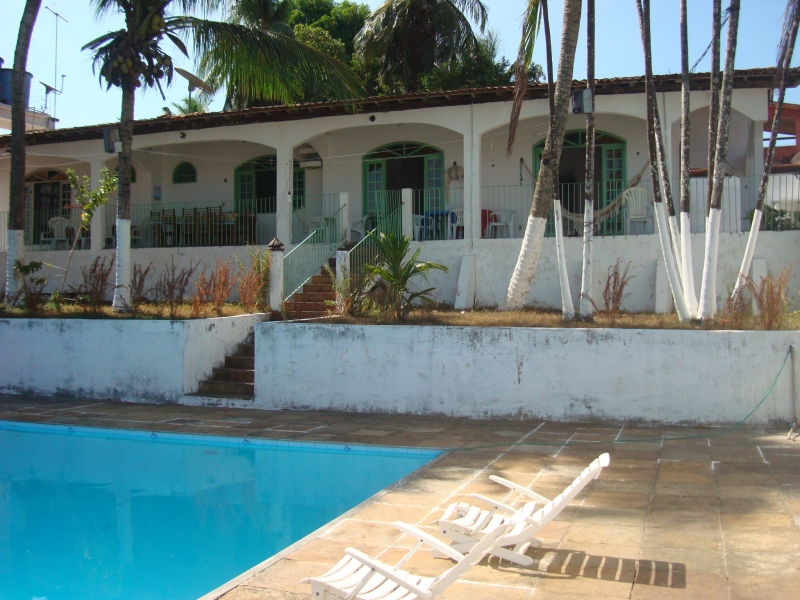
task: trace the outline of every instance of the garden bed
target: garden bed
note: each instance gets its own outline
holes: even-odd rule
[[[564,321],[560,311],[553,310],[527,309],[520,311],[503,312],[492,308],[486,308],[469,311],[437,310],[417,310],[410,313],[405,324],[420,326],[488,327],[574,328],[660,329],[759,330],[763,328],[757,316],[747,315],[735,323],[729,323],[721,313],[718,320],[701,324],[697,323],[681,323],[675,313],[664,314],[648,313],[621,313],[616,317],[600,314],[595,315],[593,321]],[[332,324],[375,325],[397,325],[397,322],[384,316],[375,315],[358,317],[346,316],[333,316],[324,322]],[[779,328],[781,330],[800,330],[800,311],[793,311],[785,314]]]
[[[227,303],[218,311],[212,308],[203,308],[196,315],[191,302],[185,302],[177,306],[172,317],[169,312],[169,308],[165,304],[147,303],[138,307],[136,312],[114,312],[110,304],[104,305],[93,311],[86,307],[67,302],[58,311],[52,303],[46,304],[43,308],[37,311],[32,311],[22,308],[11,308],[0,303],[0,318],[33,318],[56,319],[83,319],[87,318],[108,319],[181,320],[239,316],[253,314],[260,314],[265,311],[249,308],[237,303]]]

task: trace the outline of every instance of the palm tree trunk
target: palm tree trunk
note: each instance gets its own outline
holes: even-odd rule
[[[116,252],[115,256],[116,270],[116,281],[114,297],[112,306],[114,311],[130,311],[130,279],[131,275],[130,252],[130,225],[131,163],[135,93],[133,82],[125,81],[122,86],[122,106],[120,126],[120,135],[122,146],[122,151],[119,156],[116,231]]]
[[[537,179],[531,210],[527,223],[521,249],[508,289],[503,307],[508,310],[521,308],[524,304],[534,277],[540,256],[550,204],[554,196],[554,184],[556,180],[561,149],[565,132],[570,100],[575,53],[580,25],[582,0],[565,0],[560,54],[558,72],[554,96],[555,109],[545,144],[542,163]]]
[[[707,219],[710,211],[714,173],[717,132],[719,113],[719,99],[720,82],[719,78],[720,64],[721,13],[721,0],[713,0],[712,9],[712,24],[711,67],[708,144],[706,213]]]
[[[721,97],[715,154],[715,165],[709,216],[706,233],[705,256],[697,319],[713,318],[716,311],[716,273],[721,215],[721,205],[724,170],[727,154],[735,58],[737,41],[740,0],[730,0],[728,31],[726,43],[726,56],[721,91]]]
[[[682,82],[681,93],[681,139],[680,153],[681,157],[680,172],[680,218],[681,249],[682,285],[684,294],[689,312],[693,314],[697,312],[697,298],[694,283],[691,241],[690,202],[690,86],[688,40],[687,0],[680,1],[681,53]]]
[[[586,146],[584,204],[585,204],[583,229],[583,253],[581,291],[579,305],[579,312],[582,320],[592,320],[592,309],[593,285],[592,269],[593,261],[594,194],[595,150],[594,96],[595,90],[595,0],[587,0],[587,86],[591,93],[591,104],[586,123]]]
[[[25,189],[26,152],[25,147],[25,113],[26,107],[24,90],[25,86],[27,60],[31,38],[42,0],[26,0],[25,6],[19,29],[14,58],[12,78],[12,120],[9,205],[7,236],[7,271],[5,297],[7,303],[14,302],[18,293],[20,281],[14,267],[17,260],[22,261],[24,251]]]
[[[742,262],[732,294],[732,299],[741,292],[746,282],[750,269],[762,218],[767,186],[773,161],[774,153],[782,111],[787,83],[786,73],[790,66],[800,23],[800,0],[790,0],[787,9],[787,23],[784,28],[783,37],[780,44],[781,52],[778,67],[779,89],[771,130],[771,135],[755,208],[747,243]]]
[[[659,175],[659,155],[657,147],[657,136],[656,129],[660,124],[657,120],[657,109],[652,70],[652,62],[649,19],[649,0],[635,0],[640,24],[645,65],[648,146],[651,168],[650,168],[653,191],[656,224],[666,268],[668,280],[680,321],[685,321],[690,318],[681,287],[675,260],[675,256],[672,250],[668,222],[661,191],[661,183]]]

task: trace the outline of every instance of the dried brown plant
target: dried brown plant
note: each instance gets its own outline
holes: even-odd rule
[[[247,269],[239,257],[235,254],[235,259],[239,268],[237,279],[239,290],[240,302],[249,310],[264,310],[268,304],[268,300],[270,269],[270,251],[262,251],[256,247],[249,247],[250,265]]]
[[[750,308],[748,300],[742,290],[734,295],[728,295],[722,309],[716,318],[718,325],[725,329],[736,330],[741,330],[745,329],[750,315]]]
[[[766,277],[761,278],[759,285],[748,279],[747,286],[753,296],[753,300],[758,311],[758,317],[763,330],[774,330],[779,329],[787,313],[788,303],[788,283],[793,276],[791,272],[791,264],[782,270],[775,278],[771,273]]]
[[[233,277],[232,262],[218,259],[215,264],[208,278],[203,271],[197,281],[193,283],[196,289],[192,301],[192,316],[196,318],[207,311],[205,310],[211,305],[218,316],[222,314],[222,310],[229,295],[237,280]]]
[[[36,275],[46,264],[35,260],[25,264],[18,260],[14,263],[14,271],[20,275],[21,279],[21,287],[11,301],[12,306],[17,306],[22,299],[27,310],[33,313],[38,313],[46,301],[43,291],[48,281],[46,277],[41,277]]]
[[[153,288],[147,287],[147,279],[153,268],[154,263],[151,261],[144,270],[140,264],[134,264],[130,292],[130,309],[133,316],[140,314],[141,306],[148,298],[147,297]]]
[[[153,289],[157,301],[165,303],[168,309],[170,319],[174,319],[177,315],[178,309],[183,302],[192,276],[200,265],[190,261],[189,268],[178,268],[174,262],[174,257],[172,257],[170,263],[165,263],[165,269],[160,275]]]
[[[86,312],[96,316],[100,313],[103,305],[113,289],[114,284],[111,279],[111,275],[114,268],[114,257],[107,264],[105,257],[98,257],[87,267],[81,267],[82,282],[78,287],[70,286],[70,291],[78,296],[79,302]]]
[[[628,272],[632,263],[630,261],[626,266],[624,271],[620,271],[621,261],[619,257],[615,264],[608,268],[607,277],[602,293],[603,301],[603,308],[598,307],[592,298],[586,297],[593,306],[596,312],[606,317],[609,321],[609,325],[613,327],[619,318],[621,313],[621,305],[623,300],[631,294],[625,292],[625,288],[634,276],[629,276]]]

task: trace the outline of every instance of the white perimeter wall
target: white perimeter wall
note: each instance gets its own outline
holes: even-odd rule
[[[761,399],[778,372],[790,344],[800,344],[800,332],[741,332],[701,331],[424,327],[265,323],[255,326],[256,354],[255,404],[256,408],[334,410],[479,417],[544,418],[552,420],[637,420],[661,423],[701,422],[710,423],[736,422],[745,417]],[[772,393],[749,423],[788,422],[792,419],[788,364]]]
[[[421,259],[440,263],[449,267],[449,273],[434,271],[429,274],[429,284],[419,280],[416,285],[435,286],[435,296],[448,303],[454,303],[462,255],[475,253],[477,299],[478,306],[497,306],[503,301],[520,249],[522,239],[483,239],[474,241],[474,249],[470,250],[463,240],[424,243]],[[606,281],[608,268],[621,258],[622,269],[631,261],[629,273],[632,278],[625,290],[630,294],[622,303],[623,311],[650,312],[655,311],[656,262],[663,257],[657,235],[594,237],[594,298],[602,307],[602,289]],[[784,267],[792,265],[796,276],[789,281],[790,308],[800,307],[800,231],[762,232],[759,236],[754,258],[766,260],[769,271],[776,276]],[[561,300],[554,238],[546,238],[536,275],[526,305],[548,308],[561,308]],[[729,288],[733,289],[749,233],[721,233],[720,240],[717,287],[719,306],[723,303]],[[573,303],[578,304],[580,290],[582,243],[581,238],[564,238]],[[692,234],[693,260],[696,291],[700,290],[703,265],[705,234]]]
[[[234,317],[188,321],[81,319],[0,319],[0,392],[69,396],[86,398],[157,402],[179,402],[185,394],[196,392],[202,379],[210,378],[214,366],[223,366],[225,354],[231,354],[237,343],[245,339],[253,326],[263,319],[265,315],[247,315]]]

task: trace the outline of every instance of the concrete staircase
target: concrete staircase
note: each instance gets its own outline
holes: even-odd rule
[[[236,353],[225,358],[225,367],[214,368],[212,379],[201,381],[198,395],[207,397],[230,398],[253,400],[254,396],[254,356],[255,346],[251,336],[243,343],[238,344]]]
[[[286,318],[290,320],[323,317],[329,314],[329,308],[324,302],[335,300],[335,292],[330,276],[323,267],[308,283],[304,284],[302,290],[295,293],[289,301],[284,302]],[[330,257],[329,262],[330,269],[335,273],[336,265],[335,257]]]

